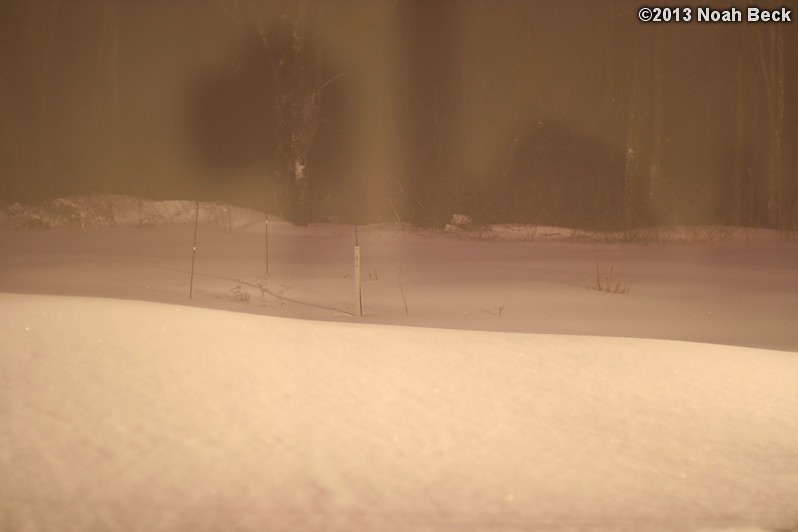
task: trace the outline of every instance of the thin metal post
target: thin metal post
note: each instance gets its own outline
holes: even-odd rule
[[[266,214],[265,224],[266,228],[265,246],[266,252],[266,276],[268,279],[269,273],[269,225],[268,214]]]
[[[197,199],[196,204],[196,208],[194,230],[194,234],[192,256],[191,269],[190,284],[189,299],[192,299],[193,291],[194,270],[195,264],[196,249],[198,228],[199,208],[199,203]]]
[[[355,297],[356,313],[359,317],[363,315],[362,306],[361,283],[361,266],[360,249],[358,241],[358,237],[357,226],[355,226],[355,245],[354,249],[355,275]]]

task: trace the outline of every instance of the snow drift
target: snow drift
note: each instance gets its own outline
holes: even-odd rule
[[[783,531],[798,526],[798,361],[794,353],[671,341],[446,330],[304,321],[144,302],[50,296],[0,295],[0,530],[676,530],[764,528]]]

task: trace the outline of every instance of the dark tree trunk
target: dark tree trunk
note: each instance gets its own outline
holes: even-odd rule
[[[641,58],[635,46],[633,49],[632,78],[628,102],[628,125],[626,143],[623,200],[624,221],[627,228],[633,228],[639,221],[638,217],[639,189],[640,139],[641,135],[640,112],[642,96],[641,94],[642,86]],[[637,37],[633,43],[637,45]]]
[[[767,119],[767,184],[766,188],[767,204],[767,218],[768,226],[774,228],[783,228],[787,220],[784,214],[783,195],[784,179],[784,160],[783,145],[785,126],[785,57],[782,31],[775,24],[767,27],[761,26],[754,28],[759,56],[759,65],[764,88]]]
[[[754,202],[750,195],[744,199],[744,181],[748,173],[747,168],[745,139],[746,117],[745,108],[746,98],[744,80],[744,64],[743,60],[745,56],[742,52],[745,48],[745,40],[744,35],[741,47],[741,53],[737,56],[735,78],[735,101],[733,162],[731,180],[731,223],[735,225],[749,225],[751,222],[748,210],[744,210],[744,200],[749,206]]]
[[[315,26],[316,18],[319,14],[320,6],[312,8],[310,0],[298,0],[292,8],[288,30],[290,44],[285,56],[275,58],[274,62],[277,79],[277,91],[275,101],[275,110],[278,121],[282,166],[290,203],[288,217],[295,223],[302,225],[309,223],[313,216],[312,208],[310,160],[318,128],[319,109],[322,87],[322,69],[321,46]]]
[[[659,211],[661,204],[662,188],[662,111],[663,99],[662,90],[663,84],[662,35],[659,27],[655,27],[653,36],[652,63],[651,122],[651,149],[649,169],[648,198],[648,206],[655,221],[659,218]]]

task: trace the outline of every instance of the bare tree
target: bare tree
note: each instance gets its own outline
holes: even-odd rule
[[[733,155],[731,179],[731,222],[736,225],[751,224],[750,209],[744,209],[744,201],[752,202],[751,193],[745,194],[744,190],[748,175],[747,165],[745,156],[746,106],[745,67],[746,54],[740,53],[736,55],[735,68],[735,98]],[[747,40],[745,31],[741,31],[739,44],[741,52],[746,49]]]
[[[783,32],[778,24],[753,26],[753,30],[762,84],[764,89],[767,120],[767,218],[769,227],[782,228],[787,226],[788,218],[785,208],[785,198],[784,189],[785,179],[784,156],[785,112],[785,53]]]
[[[311,185],[312,181],[310,161],[318,131],[322,95],[326,87],[342,76],[341,72],[325,80],[323,54],[324,46],[320,24],[323,18],[324,5],[310,0],[298,0],[271,5],[269,11],[260,11],[257,3],[249,3],[247,17],[255,20],[262,44],[270,57],[272,74],[275,86],[274,101],[274,112],[277,119],[278,153],[278,173],[283,178],[290,197],[290,209],[289,216],[295,223],[306,224],[312,219]]]
[[[93,116],[95,140],[94,146],[98,151],[93,158],[97,166],[95,171],[99,179],[103,180],[109,177],[117,177],[120,168],[119,119],[118,53],[119,45],[119,29],[118,0],[107,0],[103,5],[99,41],[97,46],[96,69],[96,95],[94,101]]]
[[[638,222],[637,215],[637,204],[639,200],[639,179],[641,126],[642,74],[641,58],[636,46],[633,48],[632,81],[629,98],[628,125],[625,155],[624,188],[623,195],[623,207],[625,223],[628,228],[632,227]],[[635,31],[635,45],[638,39]]]
[[[50,116],[50,97],[52,56],[56,25],[58,17],[59,5],[58,0],[51,0],[48,2],[27,6],[30,23],[30,28],[27,34],[29,39],[28,44],[32,56],[31,71],[34,77],[35,89],[35,111],[38,142],[30,153],[36,159],[32,166],[41,178],[47,180],[52,176],[53,168],[53,157],[51,145]]]
[[[291,56],[278,71],[279,79],[278,84],[281,88],[278,94],[277,110],[283,130],[286,153],[290,167],[288,173],[293,179],[291,186],[295,222],[307,223],[311,216],[308,189],[309,174],[308,169],[309,156],[317,133],[322,80],[321,46],[319,42],[314,41],[313,14],[309,8],[309,0],[297,0],[294,9],[291,32]]]
[[[658,25],[653,30],[652,66],[651,115],[651,148],[649,166],[648,199],[648,205],[653,215],[657,215],[662,197],[662,117],[663,95],[663,83],[664,75],[663,70],[662,47],[663,47],[661,29]]]

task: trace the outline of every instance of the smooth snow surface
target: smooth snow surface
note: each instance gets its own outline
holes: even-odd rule
[[[699,244],[635,244],[559,241],[519,241],[504,227],[497,227],[487,235],[495,240],[474,240],[437,232],[409,230],[400,223],[359,228],[362,267],[362,299],[365,316],[354,318],[353,227],[340,225],[295,226],[274,219],[269,222],[267,279],[267,239],[264,218],[249,211],[229,211],[217,206],[202,216],[228,212],[231,230],[212,224],[199,225],[192,305],[270,315],[339,321],[463,329],[668,339],[798,351],[798,241],[777,241],[772,233],[751,231],[695,233],[696,237],[717,235],[718,240]],[[95,296],[187,304],[188,300],[194,228],[192,224],[166,225],[0,230],[0,292]],[[595,291],[597,269],[603,283],[612,270],[611,284],[630,289],[625,295]],[[180,202],[166,202],[166,207],[148,209],[180,220],[194,213],[178,209]],[[135,216],[116,213],[115,218],[129,223]],[[542,234],[535,228],[526,228],[530,235]]]
[[[332,531],[795,530],[798,525],[798,257],[795,244],[766,239],[683,246],[473,240],[388,226],[361,228],[364,317],[353,317],[352,228],[331,225],[297,228],[281,222],[270,222],[269,278],[265,277],[264,223],[256,221],[225,231],[210,225],[200,226],[193,300],[187,300],[193,225],[0,231],[0,309],[0,529],[4,531],[120,530],[173,531]],[[612,267],[632,289],[624,295],[591,290],[597,262],[603,275]]]
[[[684,529],[744,525],[784,528],[798,524],[798,357],[793,353],[667,341],[444,330],[304,321],[140,302],[5,294],[0,296],[2,405],[0,514],[6,530],[404,530]]]

